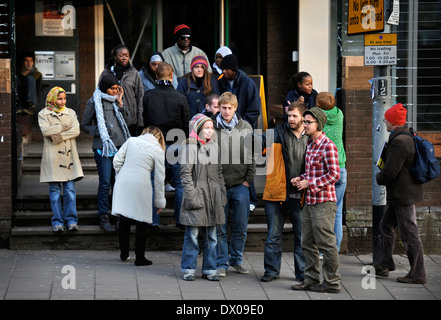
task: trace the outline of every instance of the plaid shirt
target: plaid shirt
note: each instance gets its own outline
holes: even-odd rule
[[[336,201],[335,183],[340,179],[340,170],[339,165],[338,150],[335,144],[323,132],[319,138],[314,142],[310,140],[307,147],[305,162],[305,173],[299,177],[302,179],[307,179],[309,182],[309,187],[306,194],[306,203],[311,205],[328,201]]]

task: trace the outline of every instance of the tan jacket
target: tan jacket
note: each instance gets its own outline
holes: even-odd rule
[[[75,111],[69,108],[65,108],[62,112],[58,113],[44,108],[38,113],[38,122],[44,139],[43,154],[41,163],[40,182],[64,182],[72,180],[80,180],[83,176],[82,168],[78,153],[75,139],[80,133],[79,123]],[[52,142],[51,135],[56,135],[60,135],[63,141],[57,145]]]

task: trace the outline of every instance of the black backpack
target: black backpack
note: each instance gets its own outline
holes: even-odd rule
[[[412,176],[420,183],[425,183],[436,178],[440,175],[440,164],[435,155],[435,149],[433,145],[428,141],[417,135],[416,131],[412,128],[410,128],[411,134],[407,132],[402,132],[397,135],[404,134],[413,137],[415,145],[416,153],[416,158],[415,163],[409,170]]]

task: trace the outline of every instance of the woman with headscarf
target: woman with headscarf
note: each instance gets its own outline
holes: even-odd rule
[[[232,54],[232,51],[226,46],[221,46],[216,52],[215,57],[215,61],[213,64],[213,74],[212,74],[215,79],[219,79],[219,78],[222,74],[222,70],[220,66],[223,58],[227,55]]]
[[[66,93],[64,89],[60,87],[54,87],[49,92],[46,99],[46,107],[39,112],[38,117],[38,122],[44,139],[43,154],[41,163],[40,182],[49,182],[49,195],[53,216],[51,221],[54,232],[63,232],[66,225],[69,231],[74,231],[78,230],[78,217],[76,207],[76,192],[74,182],[83,178],[83,172],[78,153],[75,139],[80,133],[79,123],[76,114],[74,110],[66,107]],[[63,188],[63,205],[61,198],[61,188]]]
[[[123,96],[125,92],[118,84],[118,80],[112,73],[102,74],[98,87],[93,95],[88,101],[81,122],[81,130],[93,136],[93,140],[92,147],[96,164],[98,169],[99,181],[97,200],[98,204],[98,212],[100,227],[106,232],[115,232],[114,228],[110,224],[108,219],[109,201],[109,193],[114,181],[115,173],[113,167],[113,158],[119,149],[130,136],[129,130],[126,121],[130,116],[126,105],[123,101]]]
[[[144,65],[139,72],[143,85],[144,89],[144,93],[153,89],[157,86],[157,81],[156,70],[160,63],[165,61],[162,55],[159,51],[153,51],[149,56],[147,61]],[[173,83],[174,88],[177,88],[178,83],[176,75],[174,73],[173,80],[172,85]]]

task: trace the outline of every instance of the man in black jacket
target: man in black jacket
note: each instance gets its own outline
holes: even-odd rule
[[[382,233],[381,248],[381,259],[379,264],[375,266],[376,276],[388,276],[390,271],[395,269],[393,258],[395,239],[395,230],[398,226],[403,244],[405,248],[410,265],[410,272],[404,277],[398,277],[396,281],[406,283],[425,283],[426,279],[423,250],[416,219],[415,203],[423,200],[423,186],[417,183],[411,175],[408,168],[411,168],[415,161],[415,149],[413,137],[402,133],[410,133],[409,127],[405,126],[407,111],[400,102],[385,112],[384,121],[390,134],[385,157],[385,167],[376,176],[377,184],[386,186],[388,208],[380,223],[380,228]]]
[[[236,95],[238,102],[238,107],[236,112],[254,128],[260,115],[261,105],[261,101],[257,87],[253,80],[246,75],[242,70],[238,69],[238,65],[237,58],[232,54],[231,54],[224,57],[221,63],[223,77],[218,81],[220,93],[221,94],[228,91]]]
[[[172,84],[173,76],[173,69],[171,65],[165,62],[161,62],[156,71],[158,79],[157,81],[158,87],[145,93],[143,100],[143,106],[144,110],[143,115],[144,123],[144,127],[155,126],[161,130],[166,140],[166,164],[169,169],[171,177],[171,181],[174,185],[175,189],[175,195],[174,212],[176,223],[180,227],[179,218],[183,192],[180,176],[180,164],[176,161],[179,154],[179,148],[174,148],[175,145],[179,145],[188,137],[189,131],[190,112],[186,97],[175,89]],[[177,143],[173,143],[176,137],[178,138]],[[173,129],[176,129],[169,133],[169,138],[167,134]],[[174,147],[169,149],[170,145]]]

